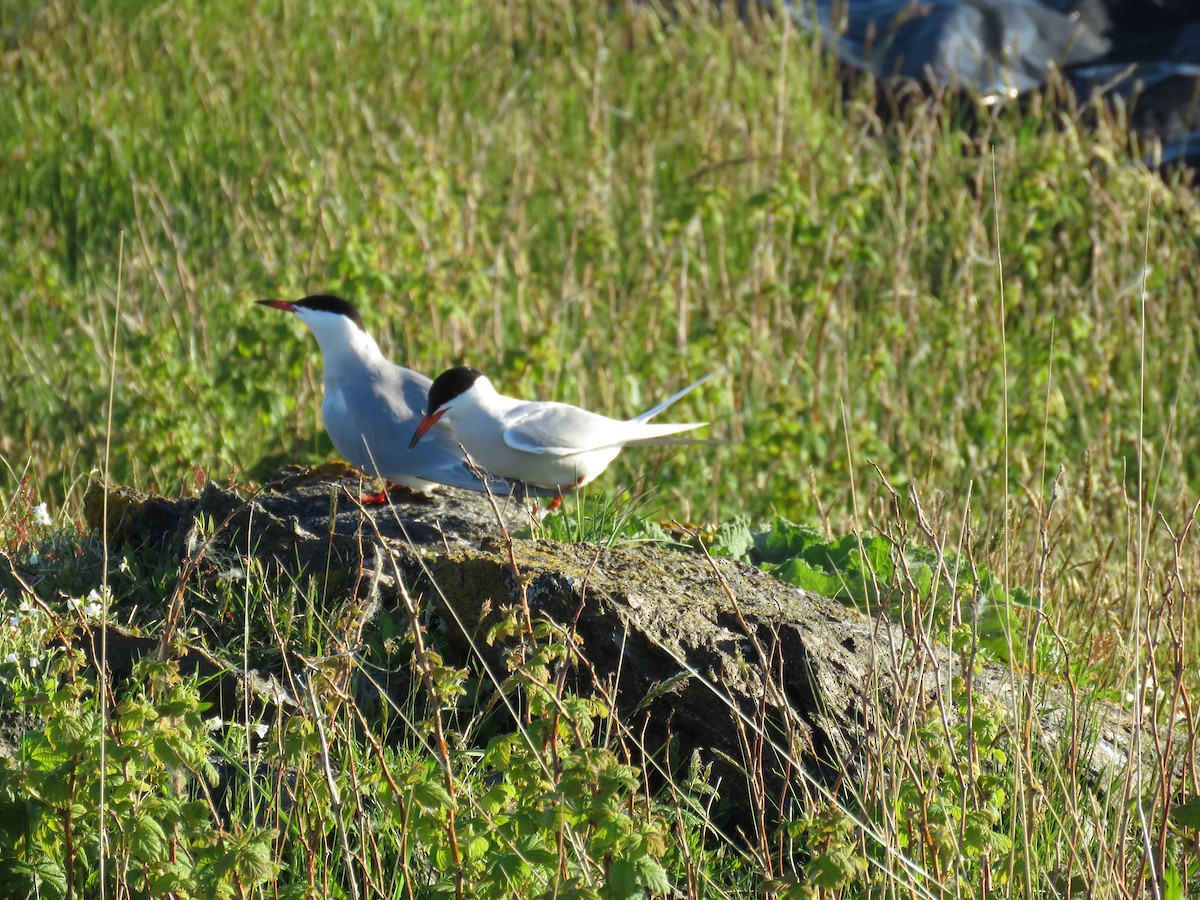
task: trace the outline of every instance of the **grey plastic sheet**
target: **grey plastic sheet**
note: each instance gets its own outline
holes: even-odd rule
[[[1156,138],[1163,146],[1150,162],[1200,164],[1200,0],[911,0],[788,0],[786,9],[798,26],[817,31],[845,65],[883,77],[904,77],[925,84],[972,90],[987,104],[1013,99],[1044,86],[1056,70],[1062,73],[1083,100],[1098,96],[1132,101],[1132,127],[1149,144]],[[778,8],[772,0],[761,0],[767,7]]]

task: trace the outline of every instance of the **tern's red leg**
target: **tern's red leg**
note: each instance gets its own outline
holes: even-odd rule
[[[399,485],[386,481],[384,490],[376,493],[363,495],[360,499],[362,506],[379,506],[386,505],[390,495],[396,492],[411,492],[411,489],[404,485]]]
[[[547,513],[559,509],[562,505],[564,493],[573,491],[584,483],[585,479],[581,477],[575,482],[558,486],[557,489],[558,493],[554,497],[546,506],[544,512]],[[536,517],[539,511],[538,504],[535,499],[533,506],[533,513]]]

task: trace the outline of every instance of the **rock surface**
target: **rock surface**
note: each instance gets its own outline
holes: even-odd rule
[[[963,675],[956,656],[905,635],[900,628],[774,579],[756,568],[728,560],[645,545],[611,548],[506,539],[486,498],[458,490],[401,499],[392,507],[366,511],[354,502],[360,484],[347,470],[290,471],[250,497],[210,484],[198,498],[171,501],[108,487],[108,535],[113,543],[178,555],[185,566],[203,556],[219,570],[251,557],[274,571],[319,573],[344,589],[347,614],[339,619],[345,650],[355,650],[380,605],[399,604],[397,577],[438,615],[446,640],[462,654],[459,665],[480,653],[498,681],[504,679],[514,644],[488,644],[484,636],[503,608],[527,606],[532,618],[549,620],[576,638],[582,663],[562,675],[576,691],[599,692],[616,710],[628,751],[651,772],[682,777],[686,767],[699,762],[742,827],[789,813],[810,794],[858,775],[866,758],[887,754],[898,724],[938,707],[952,720],[951,678]],[[1089,702],[1090,731],[1065,692],[1037,686],[1039,712],[1027,722],[1037,738],[1056,753],[1077,744],[1077,766],[1084,778],[1102,786],[1128,769],[1134,728],[1123,711]],[[970,676],[979,699],[1020,715],[1021,678],[1000,667],[983,667]],[[261,702],[282,708],[301,705],[281,672],[260,672],[247,689]],[[90,524],[102,528],[103,488],[94,485],[85,503]],[[514,503],[507,511],[506,530],[520,525],[524,513]]]

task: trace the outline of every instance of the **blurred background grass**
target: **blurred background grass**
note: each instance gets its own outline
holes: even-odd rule
[[[1146,247],[1146,482],[1165,509],[1187,508],[1200,474],[1195,377],[1197,203],[1189,185],[1129,162],[1118,115],[1084,130],[1076,113],[1041,107],[971,115],[917,101],[902,124],[882,125],[870,85],[848,88],[806,35],[701,5],[665,16],[642,4],[591,5],[555,0],[355,4],[284,3],[4,4],[6,43],[0,71],[0,293],[4,298],[0,489],[8,497],[24,472],[53,503],[73,505],[84,476],[101,462],[120,242],[124,252],[112,477],[171,493],[192,482],[194,465],[215,477],[263,478],[287,461],[319,462],[334,453],[319,424],[320,367],[314,340],[293,321],[263,312],[251,300],[330,289],[357,303],[385,351],[430,375],[459,362],[486,368],[504,390],[630,416],[710,369],[726,373],[679,406],[675,416],[712,418],[711,434],[734,442],[661,455],[631,451],[605,479],[608,489],[652,484],[667,516],[718,521],[740,512],[850,522],[853,473],[862,515],[887,502],[868,460],[897,488],[912,484],[936,506],[959,506],[970,489],[975,514],[994,531],[1011,524],[1004,497],[1005,425],[1012,497],[1040,496],[1061,463],[1088,504],[1078,518],[1122,534],[1138,470],[1140,296]],[[994,221],[997,207],[1007,315],[1002,324]],[[1006,334],[1008,407],[1005,419],[1001,326]]]

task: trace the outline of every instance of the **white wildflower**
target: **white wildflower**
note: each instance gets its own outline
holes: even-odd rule
[[[14,652],[9,652],[5,657],[4,661],[7,663],[17,663],[19,659],[18,655]]]
[[[38,657],[34,656],[30,656],[28,659],[28,664],[30,669],[37,669],[39,665],[39,661]]]
[[[208,730],[216,732],[224,726],[224,722],[220,716],[215,716],[205,721]]]
[[[53,523],[48,511],[47,504],[44,502],[39,504],[34,508],[33,515],[35,524],[42,526],[48,526]]]
[[[67,602],[71,609],[75,610],[79,610],[82,606],[84,601],[79,598],[75,597],[69,597]]]
[[[98,618],[102,612],[103,608],[99,602],[90,602],[84,607],[83,612],[86,617],[91,618]]]
[[[269,725],[265,723],[259,723],[252,727],[255,733],[260,740],[266,737],[266,736],[269,731]]]
[[[38,554],[32,552],[28,559],[28,564],[31,566],[36,566],[40,564],[40,558]]]

